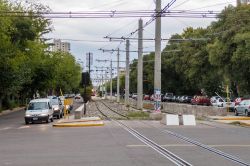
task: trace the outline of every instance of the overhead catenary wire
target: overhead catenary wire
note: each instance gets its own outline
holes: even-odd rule
[[[183,17],[188,16],[192,17],[196,16],[196,17],[200,16],[204,17],[204,15],[208,15],[206,16],[209,17],[213,15],[214,17],[220,13],[216,11],[195,11],[175,10],[165,10],[160,13],[161,14],[157,14],[152,10],[137,10],[131,11],[133,10],[129,11],[93,11],[73,12],[33,12],[13,11],[0,11],[0,17],[35,17],[56,18],[117,18],[136,17],[140,17],[138,18],[147,17],[152,17],[152,14],[154,19],[150,19],[143,27],[144,28],[150,24],[155,18],[160,17],[177,17],[175,16]],[[131,33],[129,34],[132,35],[138,31],[138,29]]]

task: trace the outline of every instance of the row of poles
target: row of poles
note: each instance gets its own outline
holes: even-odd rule
[[[155,107],[155,111],[160,111],[161,93],[161,17],[156,17],[155,22],[156,20],[155,27],[155,54],[154,75],[154,93]],[[143,106],[143,20],[141,19],[139,20],[138,37],[138,64],[137,68],[138,72],[137,77],[137,109],[138,109],[142,110]],[[126,54],[125,81],[125,105],[129,105],[129,75],[130,69],[129,71],[130,53],[130,41],[126,39]],[[113,51],[117,51],[117,99],[116,97],[117,102],[120,102],[120,63],[120,50],[118,49],[116,50],[111,50]],[[110,62],[110,96],[112,100],[112,59]],[[161,0],[156,0],[156,13],[160,13],[161,11]],[[103,85],[103,79],[102,81],[102,87]]]

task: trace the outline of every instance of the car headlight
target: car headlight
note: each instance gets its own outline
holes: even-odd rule
[[[31,115],[29,114],[25,114],[26,117],[31,117]]]
[[[47,114],[40,114],[40,116],[47,116]]]
[[[52,110],[57,111],[59,110],[59,108],[55,108]]]

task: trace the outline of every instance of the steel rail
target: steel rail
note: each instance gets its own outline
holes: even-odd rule
[[[96,101],[96,105],[99,112],[101,112],[102,115],[106,117],[112,121],[113,121],[123,128],[124,129],[134,136],[142,142],[150,147],[172,162],[176,165],[179,166],[191,166],[193,165],[189,163],[183,159],[159,145],[145,136],[134,129],[128,126],[121,122],[108,117],[108,116],[103,113],[99,108]],[[102,102],[100,102],[104,105],[110,110],[111,110],[110,107],[109,107]]]
[[[114,110],[103,102],[99,101],[108,108],[110,108],[108,109],[115,113],[125,118],[129,119],[129,117],[118,112]]]
[[[169,134],[178,138],[193,145],[195,145],[203,149],[205,149],[222,157],[229,160],[234,162],[240,165],[246,166],[250,166],[250,164],[244,161],[237,157],[230,154],[224,152],[217,149],[201,143],[195,140],[184,136],[179,134],[172,131],[166,130],[165,130],[161,131],[161,132]]]
[[[221,151],[217,149],[201,143],[195,140],[181,135],[174,132],[167,130],[165,130],[161,132],[163,132],[169,134],[178,138],[184,141],[197,146],[207,150],[220,156],[222,156],[222,157],[232,161],[240,165],[246,166],[250,166],[250,164],[248,163],[247,163],[239,158],[229,154]]]

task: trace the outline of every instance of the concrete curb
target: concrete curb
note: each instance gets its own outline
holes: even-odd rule
[[[53,123],[53,127],[84,127],[99,126],[103,126],[104,124],[104,122],[98,117],[85,117],[81,119],[65,119],[61,120],[54,124]]]
[[[225,118],[226,117],[222,118],[216,118],[212,120],[250,120],[250,117],[231,117]]]
[[[96,123],[61,123],[53,124],[53,127],[85,127],[100,126],[104,126],[104,122],[100,121],[102,122]]]
[[[19,108],[15,108],[12,110],[5,110],[0,113],[0,116],[6,115],[16,112],[21,111],[25,109],[25,107],[17,107]]]
[[[65,119],[60,120],[56,123],[60,124],[58,123],[68,123],[83,122],[97,121],[101,121],[101,120],[99,117],[95,119],[91,118],[92,119],[73,119],[71,120]]]

